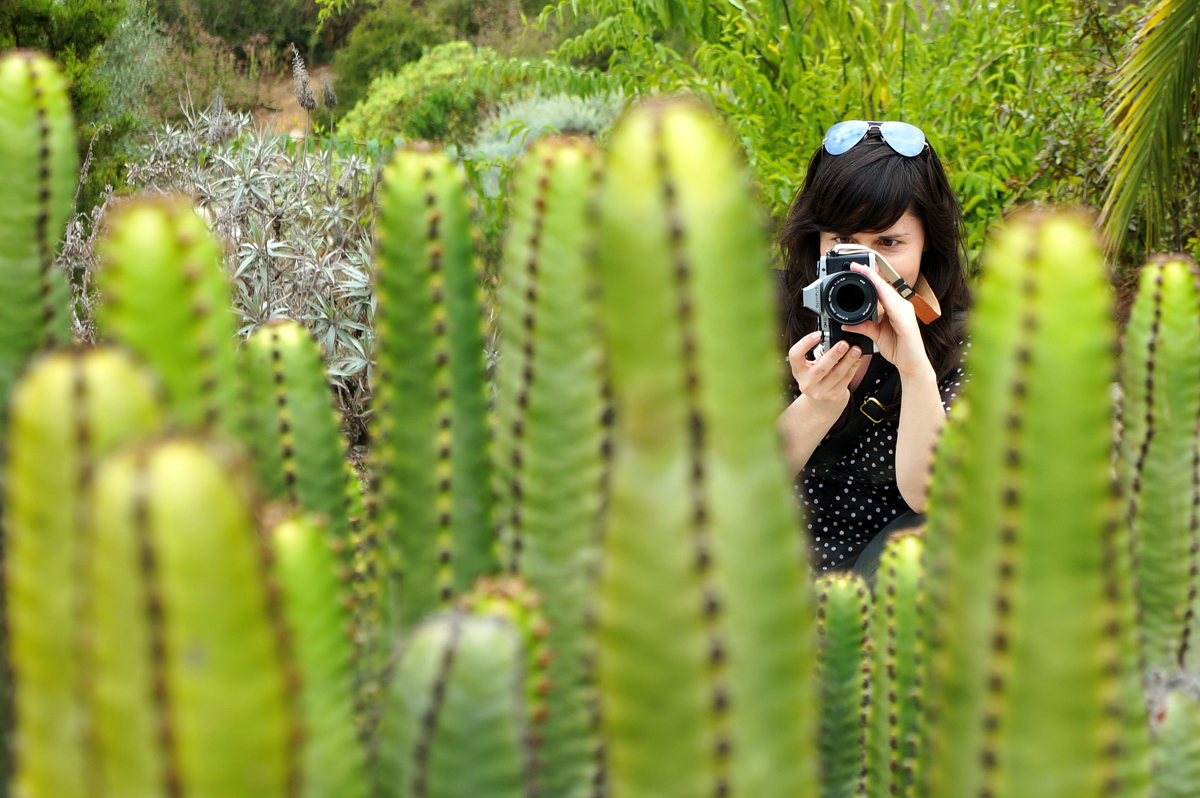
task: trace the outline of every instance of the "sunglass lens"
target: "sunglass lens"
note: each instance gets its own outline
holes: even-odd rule
[[[925,137],[921,130],[913,125],[901,122],[889,121],[880,124],[880,132],[887,144],[899,154],[910,157],[917,156],[925,147]]]
[[[841,155],[850,149],[862,139],[868,129],[868,123],[864,121],[851,120],[838,123],[829,128],[825,136],[824,145],[827,152],[832,155]]]

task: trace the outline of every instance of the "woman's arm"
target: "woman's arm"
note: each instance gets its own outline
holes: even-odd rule
[[[854,270],[870,276],[876,287],[880,302],[880,322],[870,322],[843,328],[848,331],[863,333],[876,342],[882,356],[898,369],[901,380],[901,409],[895,451],[897,485],[903,499],[915,512],[924,512],[928,496],[928,479],[936,441],[946,419],[936,375],[926,353],[914,309],[880,276],[867,268],[855,265]]]
[[[821,340],[821,333],[817,331],[802,338],[790,349],[788,355],[793,374],[802,393],[778,418],[777,426],[782,438],[785,458],[794,477],[805,466],[813,452],[841,414],[850,397],[849,384],[861,362],[861,350],[857,347],[850,347],[843,341],[814,361],[807,360],[807,353]]]

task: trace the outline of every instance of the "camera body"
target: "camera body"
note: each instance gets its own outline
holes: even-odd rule
[[[858,263],[878,272],[873,252],[841,254],[832,249],[818,260],[818,279],[801,291],[801,305],[817,314],[823,339],[814,352],[818,357],[843,339],[853,346],[858,345],[864,354],[873,354],[877,352],[874,342],[865,335],[846,332],[841,329],[842,325],[854,325],[869,320],[878,321],[878,294],[870,278],[851,269],[851,264]]]

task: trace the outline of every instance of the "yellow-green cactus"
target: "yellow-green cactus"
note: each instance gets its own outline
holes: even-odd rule
[[[1143,658],[1147,666],[1170,672],[1190,656],[1196,623],[1193,610],[1198,584],[1197,552],[1200,547],[1200,448],[1200,295],[1195,264],[1178,258],[1161,257],[1143,267],[1140,286],[1125,333],[1121,371],[1123,394],[1122,474],[1128,519],[1133,539]]]
[[[89,794],[86,776],[90,764],[87,701],[94,688],[91,670],[82,664],[83,648],[91,635],[84,619],[92,597],[79,572],[93,555],[92,533],[86,522],[86,497],[100,457],[137,436],[153,433],[163,421],[157,385],[147,372],[122,351],[106,349],[56,351],[37,360],[15,386],[11,397],[7,454],[4,466],[5,601],[7,609],[8,653],[16,687],[11,703],[18,723],[12,742],[17,768],[12,783],[17,795],[73,798]]]
[[[240,435],[241,411],[234,338],[236,329],[228,281],[223,270],[220,247],[185,196],[133,200],[123,203],[112,215],[109,232],[99,246],[103,265],[97,280],[104,300],[97,313],[101,336],[121,341],[157,369],[163,380],[174,416],[183,424],[194,428],[216,426],[231,435]]]
[[[1011,224],[989,248],[971,328],[972,345],[967,365],[972,377],[963,396],[970,408],[955,433],[959,451],[939,450],[938,469],[957,461],[956,485],[939,487],[943,498],[930,506],[929,523],[937,550],[935,601],[931,675],[926,685],[930,726],[922,776],[929,798],[1043,798],[1147,795],[1146,728],[1135,665],[1127,540],[1113,493],[1110,383],[1115,373],[1114,338],[1104,264],[1086,221],[1062,215],[1027,218]]]
[[[769,798],[809,794],[815,782],[815,618],[795,506],[775,432],[778,352],[762,226],[731,144],[712,118],[690,103],[653,103],[631,113],[613,135],[602,196],[599,274],[615,416],[610,503],[605,527],[598,614],[599,668],[609,787],[625,798],[708,798],[727,795]]]
[[[497,517],[508,570],[521,575],[546,598],[544,610],[551,624],[549,645],[555,654],[547,669],[556,689],[548,698],[539,751],[539,781],[548,796],[581,798],[595,790],[597,741],[593,721],[594,677],[587,666],[590,644],[585,621],[594,578],[605,477],[606,418],[602,368],[603,358],[590,257],[595,247],[595,191],[599,182],[599,156],[590,145],[568,138],[538,144],[521,163],[514,178],[512,219],[502,266],[499,319],[501,331],[497,380],[496,492],[499,497]]]
[[[53,267],[58,245],[71,212],[78,177],[75,131],[65,79],[57,66],[47,58],[34,52],[17,50],[0,58],[0,168],[4,176],[0,208],[0,339],[0,407],[29,356],[42,344],[68,341],[70,319],[66,279]]]
[[[383,178],[378,225],[376,352],[378,360],[372,436],[375,443],[376,479],[373,514],[383,580],[382,615],[386,630],[412,624],[469,588],[476,577],[495,568],[495,556],[480,301],[466,189],[462,175],[445,154],[406,149],[398,151]]]
[[[1157,718],[1154,752],[1154,785],[1153,798],[1192,798],[1200,793],[1200,703],[1194,695],[1179,689],[1174,689],[1169,692]]]
[[[856,572],[826,574],[817,580],[820,682],[820,724],[818,734],[820,757],[820,798],[851,798],[866,794],[868,777],[867,740],[872,678],[870,592],[864,580]]]

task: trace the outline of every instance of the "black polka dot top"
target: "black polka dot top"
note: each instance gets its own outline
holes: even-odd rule
[[[802,507],[812,549],[813,571],[825,571],[839,567],[849,567],[875,535],[909,507],[901,496],[896,482],[895,450],[899,418],[893,417],[869,425],[841,455],[831,463],[811,461],[796,479],[796,492]],[[878,388],[895,368],[884,361],[880,368],[871,368],[850,401],[855,408]],[[949,408],[966,380],[960,366],[950,373],[939,385],[944,407]],[[876,354],[871,365],[883,358]]]

